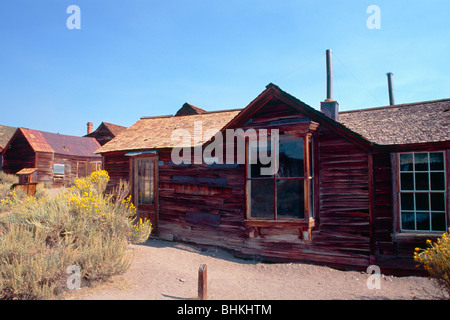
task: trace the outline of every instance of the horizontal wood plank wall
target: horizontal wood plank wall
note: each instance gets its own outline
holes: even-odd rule
[[[125,156],[126,152],[111,152],[103,155],[103,169],[107,171],[110,177],[110,180],[107,187],[107,192],[111,192],[114,187],[120,183],[120,180],[129,181],[130,175],[130,166],[129,157]]]
[[[37,174],[37,182],[42,183],[52,183],[53,181],[53,163],[54,155],[53,153],[41,152],[36,152],[36,168],[38,169]]]
[[[219,166],[197,165],[177,166],[172,164],[170,151],[159,152],[159,226],[160,238],[167,240],[183,241],[206,246],[215,246],[238,251],[242,250],[244,240],[246,236],[243,224],[243,219],[245,196],[243,187],[244,183],[244,165]]]
[[[160,238],[168,240],[181,241],[208,246],[216,246],[231,250],[237,255],[260,258],[273,261],[304,261],[327,264],[337,266],[368,267],[370,251],[370,244],[368,170],[367,153],[333,132],[323,128],[319,128],[320,190],[320,225],[313,230],[312,242],[305,241],[299,229],[267,226],[256,229],[245,225],[245,165],[237,165],[233,167],[219,166],[215,168],[204,165],[174,166],[170,164],[170,152],[159,152],[159,196],[160,200],[159,221]],[[267,122],[270,118],[267,108],[244,126],[246,127],[263,122]],[[292,117],[292,110],[279,106],[274,109],[277,114],[276,121]],[[296,118],[303,118],[300,114]]]
[[[53,163],[48,167],[51,172],[51,176],[53,179],[53,164],[65,164],[65,174],[63,182],[66,185],[70,184],[74,179],[88,176],[95,170],[97,166],[93,164],[103,161],[101,157],[83,157],[67,155],[55,154],[53,157]]]
[[[319,127],[319,153],[320,179],[319,183],[320,195],[320,211],[316,214],[318,223],[314,229],[311,241],[304,241],[300,229],[266,225],[256,228],[245,224],[245,168],[244,164],[226,165],[172,165],[170,150],[159,150],[159,237],[164,240],[188,242],[203,246],[213,246],[231,250],[236,256],[255,257],[272,261],[298,261],[319,263],[341,267],[366,268],[369,262],[370,248],[368,160],[367,153],[354,145],[349,141],[324,127]],[[110,176],[110,188],[118,183],[120,179],[129,179],[129,158],[124,156],[126,152],[104,153],[104,169],[108,171]],[[272,102],[243,126],[248,127],[270,121],[271,118],[277,121],[294,118],[305,119],[301,114],[293,115],[293,110],[276,102]]]
[[[357,266],[368,266],[370,253],[369,187],[368,166],[368,156],[366,152],[331,130],[321,127],[319,131],[319,184],[320,202],[319,223],[312,236],[314,245],[318,247],[337,264],[341,261]]]

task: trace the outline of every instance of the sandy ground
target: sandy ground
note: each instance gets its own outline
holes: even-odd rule
[[[143,245],[131,245],[130,250],[134,260],[126,274],[112,277],[111,281],[69,292],[65,299],[94,300],[152,300],[193,299],[197,298],[198,282],[198,270],[201,264],[207,264],[208,300],[327,300],[396,299],[435,299],[442,296],[427,277],[398,277],[381,275],[380,289],[369,289],[367,285],[369,274],[355,271],[341,271],[326,267],[295,263],[281,264],[271,264],[239,259],[224,251],[215,249],[203,251],[194,246],[158,240],[149,240]]]

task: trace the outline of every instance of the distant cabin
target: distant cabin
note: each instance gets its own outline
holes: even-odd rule
[[[17,128],[17,129],[2,152],[4,158],[3,169],[6,173],[15,174],[23,169],[32,168],[36,168],[36,182],[41,183],[46,183],[57,186],[67,184],[75,178],[89,175],[102,167],[102,158],[94,152],[101,147],[95,138],[72,136],[23,128]]]
[[[426,240],[438,237],[450,227],[449,206],[450,129],[450,99],[340,112],[336,101],[323,101],[320,112],[270,83],[245,109],[204,112],[185,105],[176,116],[143,117],[124,132],[96,151],[104,158],[104,169],[110,173],[110,189],[123,178],[132,184],[131,196],[140,216],[150,219],[154,227],[153,236],[166,240],[191,243],[206,247],[213,246],[229,250],[237,256],[256,258],[269,261],[297,261],[366,270],[369,265],[377,264],[383,272],[417,273],[413,259],[414,247],[426,247]],[[273,149],[279,152],[275,171],[263,174],[261,169],[269,169],[267,158],[257,158],[256,155],[272,154]],[[199,163],[195,163],[195,155],[210,150],[214,145],[217,149]],[[188,162],[175,161],[173,151],[181,147]],[[227,132],[237,133],[234,139],[215,145],[220,136],[225,137]],[[174,132],[182,133],[190,138],[180,142]],[[218,163],[221,152],[229,161]],[[251,140],[252,131],[260,141]],[[271,146],[277,135],[279,143]]]
[[[0,170],[2,170],[3,162],[3,156],[2,152],[5,147],[17,129],[16,127],[12,127],[8,126],[0,125]]]
[[[102,146],[114,138],[122,132],[128,128],[123,126],[122,126],[105,122],[102,122],[99,126],[95,131],[91,131],[93,130],[93,125],[90,121],[87,124],[87,134],[84,136],[87,137],[95,138],[99,143]]]

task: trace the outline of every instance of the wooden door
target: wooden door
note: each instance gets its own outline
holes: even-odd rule
[[[157,161],[157,157],[138,157],[131,160],[132,162],[132,176],[133,180],[132,184],[133,188],[132,187],[133,202],[137,208],[138,218],[146,218],[151,220],[153,230],[152,234],[158,236],[158,207],[157,190],[158,186]]]

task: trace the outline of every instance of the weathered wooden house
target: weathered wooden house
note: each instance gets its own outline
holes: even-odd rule
[[[322,111],[318,111],[270,83],[263,92],[244,109],[212,112],[191,112],[187,115],[155,117],[143,117],[119,136],[96,151],[103,156],[104,168],[111,175],[110,188],[122,178],[131,182],[133,200],[141,216],[149,217],[153,223],[155,236],[165,240],[189,242],[202,246],[215,246],[229,250],[238,256],[255,257],[271,261],[300,261],[346,268],[366,268],[373,263],[380,266],[383,272],[412,272],[414,265],[412,259],[414,247],[424,245],[426,239],[440,236],[449,226],[450,106],[450,99],[345,112],[338,112],[338,103],[329,99],[321,103]],[[273,164],[263,157],[258,160],[255,154],[278,154],[276,169],[263,175],[261,170]],[[204,153],[230,132],[234,134],[206,157]],[[181,154],[189,160],[180,164],[173,157]],[[203,154],[202,163],[194,161],[197,154]],[[191,138],[180,143],[180,134]],[[271,144],[274,139],[277,134],[279,144]],[[183,146],[182,153],[172,151]],[[220,163],[221,154],[228,160]],[[259,143],[253,142],[255,133]]]
[[[95,131],[93,131],[93,123],[88,121],[87,126],[87,133],[84,137],[91,137],[96,139],[99,143],[102,146],[114,138],[121,132],[127,129],[127,127],[109,123],[103,121]]]
[[[10,139],[16,130],[18,128],[8,126],[0,125],[0,170],[2,170],[3,162],[3,157],[2,152],[5,147],[8,143]]]
[[[15,174],[21,170],[27,168],[36,168],[36,182],[58,185],[69,183],[73,178],[86,176],[102,167],[102,158],[95,152],[100,146],[96,139],[92,138],[72,136],[23,128],[18,128],[6,146],[2,153],[4,157],[3,169],[6,173]]]

